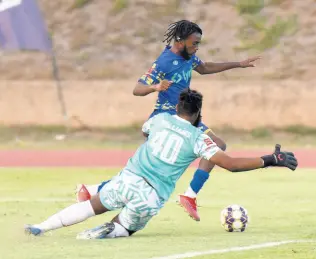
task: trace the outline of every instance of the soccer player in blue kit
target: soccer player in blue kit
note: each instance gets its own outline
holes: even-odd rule
[[[185,89],[180,94],[175,116],[166,112],[158,114],[150,119],[144,124],[142,129],[148,136],[148,140],[138,148],[134,155],[129,160],[121,172],[104,185],[99,192],[88,200],[74,204],[58,212],[39,224],[25,226],[26,233],[37,236],[49,231],[82,222],[91,217],[110,211],[121,210],[111,221],[78,234],[77,239],[97,239],[121,237],[127,237],[144,228],[153,216],[157,215],[174,190],[176,183],[191,163],[196,159],[200,157],[230,171],[235,172],[247,171],[265,167],[274,166],[286,167],[294,171],[297,166],[297,161],[293,153],[281,151],[281,146],[277,144],[273,154],[254,158],[232,158],[219,148],[208,135],[202,132],[197,126],[200,122],[200,116],[202,105],[202,95],[196,91]]]
[[[166,32],[164,41],[167,45],[150,69],[141,77],[132,93],[137,96],[145,96],[151,93],[158,92],[158,98],[154,110],[150,116],[151,118],[160,113],[168,113],[172,115],[176,114],[176,107],[181,90],[190,88],[191,76],[193,70],[202,75],[212,74],[235,68],[241,68],[254,67],[253,62],[261,57],[253,57],[241,62],[231,62],[223,63],[203,62],[196,56],[202,37],[202,29],[196,24],[187,20],[183,20],[170,24]],[[204,159],[201,159],[198,167],[188,188],[184,194],[179,196],[179,202],[185,209],[188,214],[196,221],[200,220],[197,210],[196,199],[197,195],[208,178],[211,171],[215,165]],[[212,138],[219,148],[226,151],[226,143],[201,121],[198,128]],[[83,201],[95,194],[95,190],[100,190],[105,182],[94,189],[90,186],[78,185],[78,200]]]
[[[260,58],[258,57],[251,58],[241,62],[216,63],[210,62],[203,62],[196,56],[202,37],[202,29],[196,24],[187,20],[183,20],[170,24],[166,32],[164,42],[168,43],[165,49],[153,64],[149,71],[140,78],[133,92],[137,96],[144,96],[154,92],[159,92],[157,101],[153,112],[150,117],[166,112],[172,115],[176,113],[175,107],[178,101],[179,94],[182,90],[190,87],[191,75],[193,70],[202,75],[212,74],[235,68],[239,68],[254,67],[253,62]],[[201,159],[199,165],[187,190],[184,194],[179,196],[179,202],[194,220],[200,220],[197,210],[196,199],[198,193],[207,180],[214,165],[208,161]],[[204,123],[200,122],[198,126],[200,130],[209,135],[222,150],[226,151],[226,143],[209,128]],[[173,46],[170,45],[173,40]]]

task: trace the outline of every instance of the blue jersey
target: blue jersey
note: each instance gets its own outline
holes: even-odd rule
[[[189,122],[176,115],[171,115],[168,113],[161,113],[147,121],[143,127],[143,132],[149,134],[148,140],[143,144],[129,160],[125,169],[144,178],[157,192],[160,197],[165,200],[169,198],[175,187],[177,181],[193,161],[199,157],[209,160],[215,153],[219,151],[219,147],[214,143],[210,137],[194,126]]]
[[[173,81],[172,85],[165,91],[159,92],[157,101],[155,107],[156,110],[174,110],[179,98],[181,91],[189,87],[191,79],[192,74],[192,70],[199,66],[202,62],[197,56],[193,55],[190,60],[186,60],[181,56],[174,53],[170,50],[171,46],[167,46],[165,49],[153,64],[149,71],[140,78],[138,81],[146,85],[150,85],[157,84],[162,80],[166,80]]]

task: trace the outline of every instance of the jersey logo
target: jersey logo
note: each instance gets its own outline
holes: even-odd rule
[[[278,154],[278,159],[281,161],[285,160],[284,159],[283,154]]]
[[[192,70],[188,70],[190,71],[182,71],[182,74],[178,73],[176,73],[172,76],[171,80],[175,83],[178,83],[183,79],[187,84],[191,79]]]
[[[204,138],[204,142],[205,142],[207,146],[209,146],[213,144],[212,140],[209,138],[205,139]]]
[[[173,63],[173,65],[176,65],[174,66],[178,65],[178,61],[176,60],[174,60]]]

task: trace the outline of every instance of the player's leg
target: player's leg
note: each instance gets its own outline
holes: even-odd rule
[[[82,232],[76,237],[79,239],[93,239],[103,237],[104,238],[127,237],[140,230],[143,229],[150,219],[158,213],[164,203],[158,196],[155,190],[142,178],[131,173],[127,172],[125,176],[126,183],[133,183],[131,184],[127,184],[120,189],[122,197],[125,197],[128,201],[120,213],[110,222],[108,222],[96,228]],[[103,203],[107,201],[102,199]]]
[[[34,225],[27,225],[25,229],[28,234],[38,235],[48,231],[75,224],[83,221],[93,216],[101,214],[105,212],[119,209],[123,208],[125,204],[120,194],[120,190],[122,182],[121,173],[113,178],[106,184],[102,188],[96,195],[92,196],[91,200],[86,201],[74,204],[55,214],[42,223]]]
[[[200,219],[198,214],[197,209],[196,199],[197,195],[202,188],[204,184],[209,178],[209,173],[211,172],[215,165],[211,163],[211,162],[207,160],[201,159],[199,163],[199,167],[194,174],[193,178],[191,181],[189,186],[184,195],[180,195],[179,200],[180,205],[184,207],[186,211],[194,220],[199,221]],[[226,145],[224,141],[220,138],[212,131],[202,123],[200,123],[200,129],[210,136],[215,143],[223,150],[226,150]]]
[[[91,198],[91,200],[79,203],[74,204],[68,207],[53,215],[46,220],[39,224],[31,225],[26,225],[25,229],[26,233],[37,235],[43,234],[45,232],[73,225],[82,222],[91,217],[100,214],[104,213],[109,210],[103,206],[101,202],[98,194]]]

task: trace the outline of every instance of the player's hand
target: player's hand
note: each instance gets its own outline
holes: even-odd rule
[[[159,92],[167,90],[171,85],[174,82],[172,81],[167,80],[163,80],[160,82],[161,83],[155,86],[155,90]]]
[[[275,162],[274,166],[286,167],[294,171],[297,168],[298,164],[297,160],[292,152],[281,151],[281,145],[277,144],[276,144],[274,153],[272,155],[274,158]]]
[[[256,57],[252,57],[240,62],[240,67],[243,68],[251,67],[255,67],[255,66],[254,62],[262,58],[259,56],[254,56]]]

